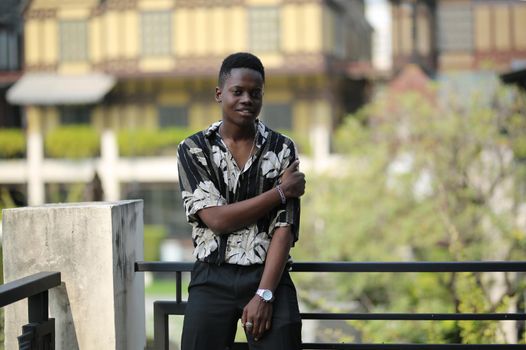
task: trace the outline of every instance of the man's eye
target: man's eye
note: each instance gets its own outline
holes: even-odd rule
[[[241,95],[241,91],[239,90],[234,90],[233,93],[236,97],[237,96]]]
[[[253,91],[255,92],[251,92],[253,93],[251,94],[253,98],[258,98],[258,99],[262,97],[262,92],[260,91]]]

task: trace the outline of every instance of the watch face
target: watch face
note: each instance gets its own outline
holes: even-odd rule
[[[269,290],[265,290],[264,292],[263,290],[262,296],[265,301],[270,301],[272,298],[272,292]]]
[[[273,294],[271,290],[265,289],[258,289],[256,294],[260,296],[265,302],[271,302],[273,299]]]

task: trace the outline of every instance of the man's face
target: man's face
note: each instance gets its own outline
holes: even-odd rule
[[[230,74],[225,81],[223,86],[216,88],[216,99],[222,106],[223,120],[241,126],[253,125],[261,110],[263,97],[263,80],[261,74],[255,70],[244,68],[236,68],[231,70]]]

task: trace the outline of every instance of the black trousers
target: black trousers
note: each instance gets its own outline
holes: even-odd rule
[[[226,350],[231,349],[235,336],[237,325],[240,320],[243,309],[255,294],[263,272],[263,265],[245,266],[226,264],[220,266],[197,261],[194,266],[190,283],[188,304],[185,313],[181,345],[181,350]],[[264,333],[263,337],[256,342],[248,333],[247,338],[250,350],[299,350],[301,346],[301,318],[299,312],[296,290],[288,272],[285,271],[274,294],[272,322],[271,329]]]

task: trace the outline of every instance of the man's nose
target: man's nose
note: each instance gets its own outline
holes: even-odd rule
[[[252,98],[248,92],[243,92],[241,96],[240,102],[241,101],[243,103],[252,103]]]

